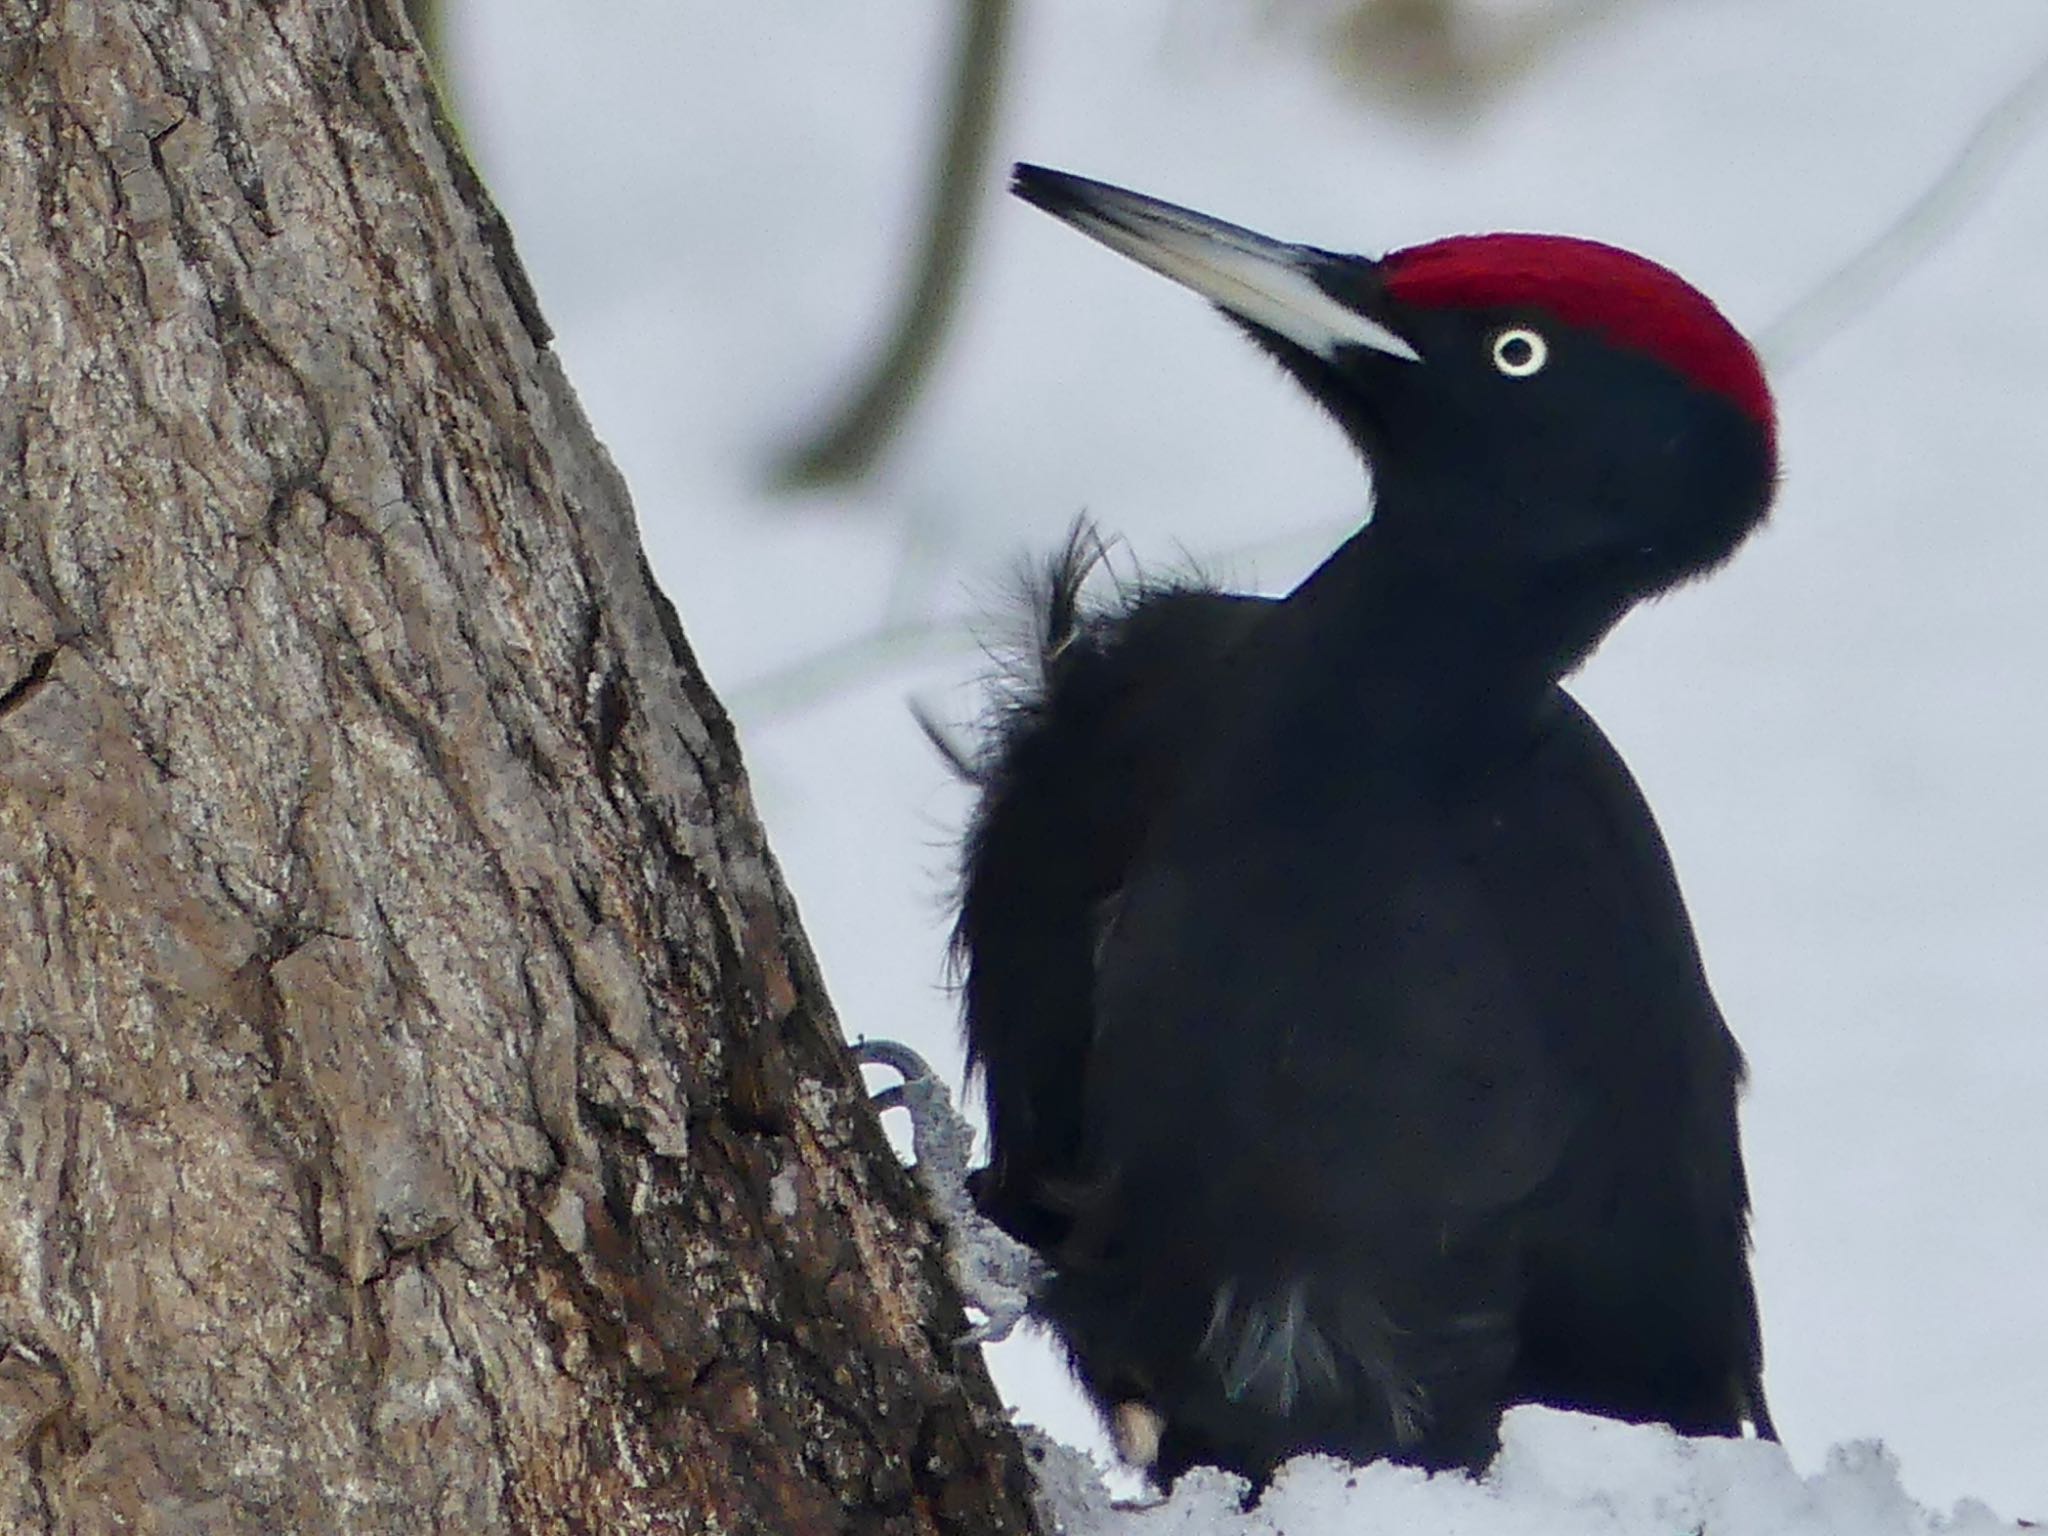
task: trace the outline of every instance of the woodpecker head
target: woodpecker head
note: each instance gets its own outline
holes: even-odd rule
[[[1453,237],[1374,259],[1281,242],[1149,197],[1040,167],[1018,165],[1013,188],[1021,197],[1209,300],[1271,352],[1337,420],[1372,465],[1377,489],[1375,521],[1387,538],[1425,558],[1511,562],[1535,572],[1591,572],[1635,598],[1709,569],[1729,555],[1768,511],[1776,475],[1775,416],[1755,351],[1705,297],[1669,270],[1636,255],[1588,240],[1516,233]]]

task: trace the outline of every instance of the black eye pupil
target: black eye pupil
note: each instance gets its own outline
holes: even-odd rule
[[[1510,336],[1501,342],[1498,353],[1501,362],[1512,369],[1525,366],[1532,360],[1534,353],[1533,344],[1524,336]]]

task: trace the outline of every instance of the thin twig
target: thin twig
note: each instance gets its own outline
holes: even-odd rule
[[[798,714],[854,685],[893,670],[907,669],[943,656],[967,654],[979,649],[973,630],[965,621],[928,619],[880,628],[825,647],[727,691],[729,708],[755,722]]]
[[[943,139],[928,192],[925,237],[913,281],[901,303],[887,343],[860,384],[814,435],[789,452],[776,470],[775,481],[786,489],[854,481],[872,467],[920,390],[955,310],[981,202],[983,170],[992,140],[1012,8],[1011,0],[963,0],[962,26]]]
[[[1778,373],[1796,367],[1890,292],[1916,266],[1942,245],[2012,162],[2034,132],[2048,103],[2048,55],[2044,55],[1978,122],[1942,171],[1895,219],[1832,272],[1819,281],[1759,333],[1759,349]]]

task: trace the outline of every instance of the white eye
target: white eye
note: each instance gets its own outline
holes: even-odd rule
[[[1512,327],[1496,333],[1491,344],[1492,361],[1499,372],[1509,377],[1520,378],[1531,376],[1541,371],[1547,363],[1548,353],[1547,343],[1541,333],[1526,327]]]

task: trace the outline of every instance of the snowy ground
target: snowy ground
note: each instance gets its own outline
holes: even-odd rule
[[[1503,1423],[1503,1449],[1481,1479],[1450,1473],[1432,1475],[1383,1463],[1359,1469],[1322,1457],[1303,1457],[1283,1468],[1253,1508],[1245,1509],[1245,1483],[1215,1469],[1198,1469],[1177,1482],[1170,1497],[1135,1510],[1104,1497],[1087,1462],[1056,1447],[1040,1447],[1040,1479],[1054,1527],[1071,1536],[1356,1536],[1362,1532],[1399,1532],[1403,1536],[1862,1536],[2015,1536],[2019,1529],[1974,1500],[1937,1513],[1918,1505],[1901,1485],[1895,1460],[1876,1442],[1859,1442],[1830,1450],[1821,1469],[1803,1476],[1780,1446],[1749,1440],[1684,1440],[1668,1431],[1530,1407],[1511,1411]]]
[[[1347,451],[1275,372],[1188,297],[992,191],[973,288],[935,388],[881,477],[857,494],[774,499],[763,468],[835,393],[885,316],[914,217],[952,4],[475,0],[453,7],[463,116],[591,414],[631,480],[651,553],[709,672],[738,715],[761,805],[849,1032],[903,1037],[957,1066],[952,1002],[941,985],[948,847],[964,806],[908,719],[910,695],[964,718],[978,658],[949,626],[823,688],[793,664],[875,626],[985,608],[1019,553],[1047,548],[1084,507],[1154,562],[1196,554],[1212,572],[1281,589],[1358,518],[1364,493]],[[1794,1464],[1825,1483],[1831,1444],[1881,1436],[1922,1504],[1977,1497],[2007,1516],[2048,1516],[2048,825],[2039,800],[2048,745],[2048,296],[2048,130],[2029,143],[1935,253],[1847,329],[1778,375],[1789,475],[1774,525],[1725,573],[1630,620],[1585,673],[1579,690],[1634,764],[1673,844],[1719,993],[1754,1065],[1747,1117],[1772,1402]],[[1757,333],[1902,209],[2048,47],[2040,0],[1974,0],[1964,13],[1908,0],[1631,0],[1454,131],[1415,119],[1320,70],[1283,0],[1029,0],[999,150],[1121,182],[1289,237],[1369,251],[1452,231],[1524,227],[1603,236],[1675,264]],[[1094,1430],[1040,1344],[998,1350],[997,1374],[1028,1417],[1077,1441]]]

